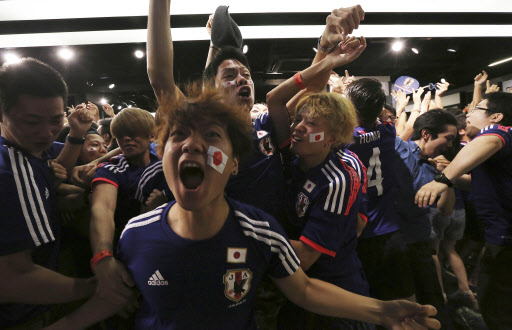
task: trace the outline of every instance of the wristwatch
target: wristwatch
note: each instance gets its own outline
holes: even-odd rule
[[[449,187],[453,187],[453,182],[446,177],[444,173],[440,172],[434,176],[434,181],[445,184]]]
[[[328,54],[333,51],[336,47],[338,45],[333,46],[329,46],[327,47],[321,46],[321,41],[322,37],[321,35],[318,39],[317,50],[323,53]]]
[[[80,138],[72,137],[68,135],[67,134],[66,141],[69,142],[71,144],[75,144],[80,145],[84,144],[85,140],[85,138]]]

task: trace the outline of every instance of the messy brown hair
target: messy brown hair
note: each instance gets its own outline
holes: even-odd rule
[[[214,121],[225,127],[232,145],[233,152],[233,156],[242,159],[251,151],[253,130],[248,112],[242,110],[238,105],[229,103],[224,92],[210,84],[204,85],[199,82],[195,82],[186,86],[186,97],[179,98],[175,101],[169,101],[168,95],[163,95],[162,101],[158,110],[159,116],[159,124],[157,128],[157,133],[158,145],[157,150],[160,157],[163,157],[163,152],[169,136],[169,132],[178,125],[193,127],[195,122],[206,119]]]

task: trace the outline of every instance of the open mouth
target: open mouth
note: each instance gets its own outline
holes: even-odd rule
[[[251,91],[250,87],[244,86],[239,89],[238,95],[241,97],[247,98],[251,96]]]
[[[181,164],[179,172],[180,179],[185,187],[186,189],[194,190],[198,188],[202,182],[204,178],[204,172],[202,168],[198,164],[191,162],[185,162]]]
[[[299,136],[294,136],[296,135],[292,136],[292,140],[295,142],[299,142],[303,141],[303,139],[298,137]]]

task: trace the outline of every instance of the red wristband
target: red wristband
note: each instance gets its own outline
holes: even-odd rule
[[[301,72],[297,72],[293,77],[294,82],[298,88],[302,90],[305,89],[306,89],[306,85],[304,84],[302,79]]]
[[[91,268],[94,272],[94,268],[97,263],[102,259],[109,256],[114,256],[112,252],[108,250],[101,250],[101,251],[94,255],[92,259],[90,261]]]

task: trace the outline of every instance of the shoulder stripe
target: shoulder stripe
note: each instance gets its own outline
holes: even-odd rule
[[[167,203],[164,204],[149,212],[142,214],[131,219],[126,223],[128,224],[135,223],[135,222],[149,218],[150,218],[156,215],[160,215],[165,207],[169,204]]]
[[[151,165],[147,168],[146,168],[142,174],[137,187],[135,198],[139,200],[141,202],[143,202],[143,190],[145,186],[151,178],[153,178],[156,174],[161,172],[163,171],[162,166],[162,161],[160,160]]]
[[[322,172],[327,178],[329,182],[329,192],[324,205],[324,210],[327,211],[329,207],[329,201],[331,200],[331,196],[333,191],[333,180],[329,175],[323,167],[321,170]]]
[[[336,213],[339,214],[341,214],[344,203],[346,185],[346,180],[344,175],[339,168],[336,167],[334,163],[333,163],[331,159],[329,162],[335,171],[337,171],[342,180],[342,188],[339,201],[338,209]]]
[[[120,236],[120,238],[122,238],[125,232],[129,229],[144,226],[158,221],[162,218],[160,217],[162,216],[158,215],[156,216],[155,216],[143,221],[132,223],[126,225]]]
[[[357,172],[359,177],[362,179],[362,170],[361,166],[362,164],[359,159],[354,156],[354,155],[344,152],[341,150],[338,151],[338,156],[342,158],[342,160],[346,162],[350,162],[350,163],[352,166]]]
[[[239,217],[239,223],[243,228],[243,232],[246,236],[251,237],[270,246],[272,252],[277,253],[285,268],[291,276],[298,269],[300,262],[289,242],[280,234],[271,230],[252,226],[255,225],[262,225],[265,227],[270,227],[269,224],[264,221],[255,220],[249,218],[239,211],[235,211],[235,215]]]
[[[24,217],[30,234],[36,246],[40,246],[41,244],[36,234],[30,218],[25,200],[23,196],[23,190],[18,171],[17,166],[16,160],[16,156],[12,148],[8,148],[13,174],[18,194],[18,196]]]
[[[129,165],[126,159],[126,158],[123,157],[119,162],[118,164],[114,164],[110,163],[105,165],[104,168],[105,168],[112,172],[117,173],[125,172]]]

